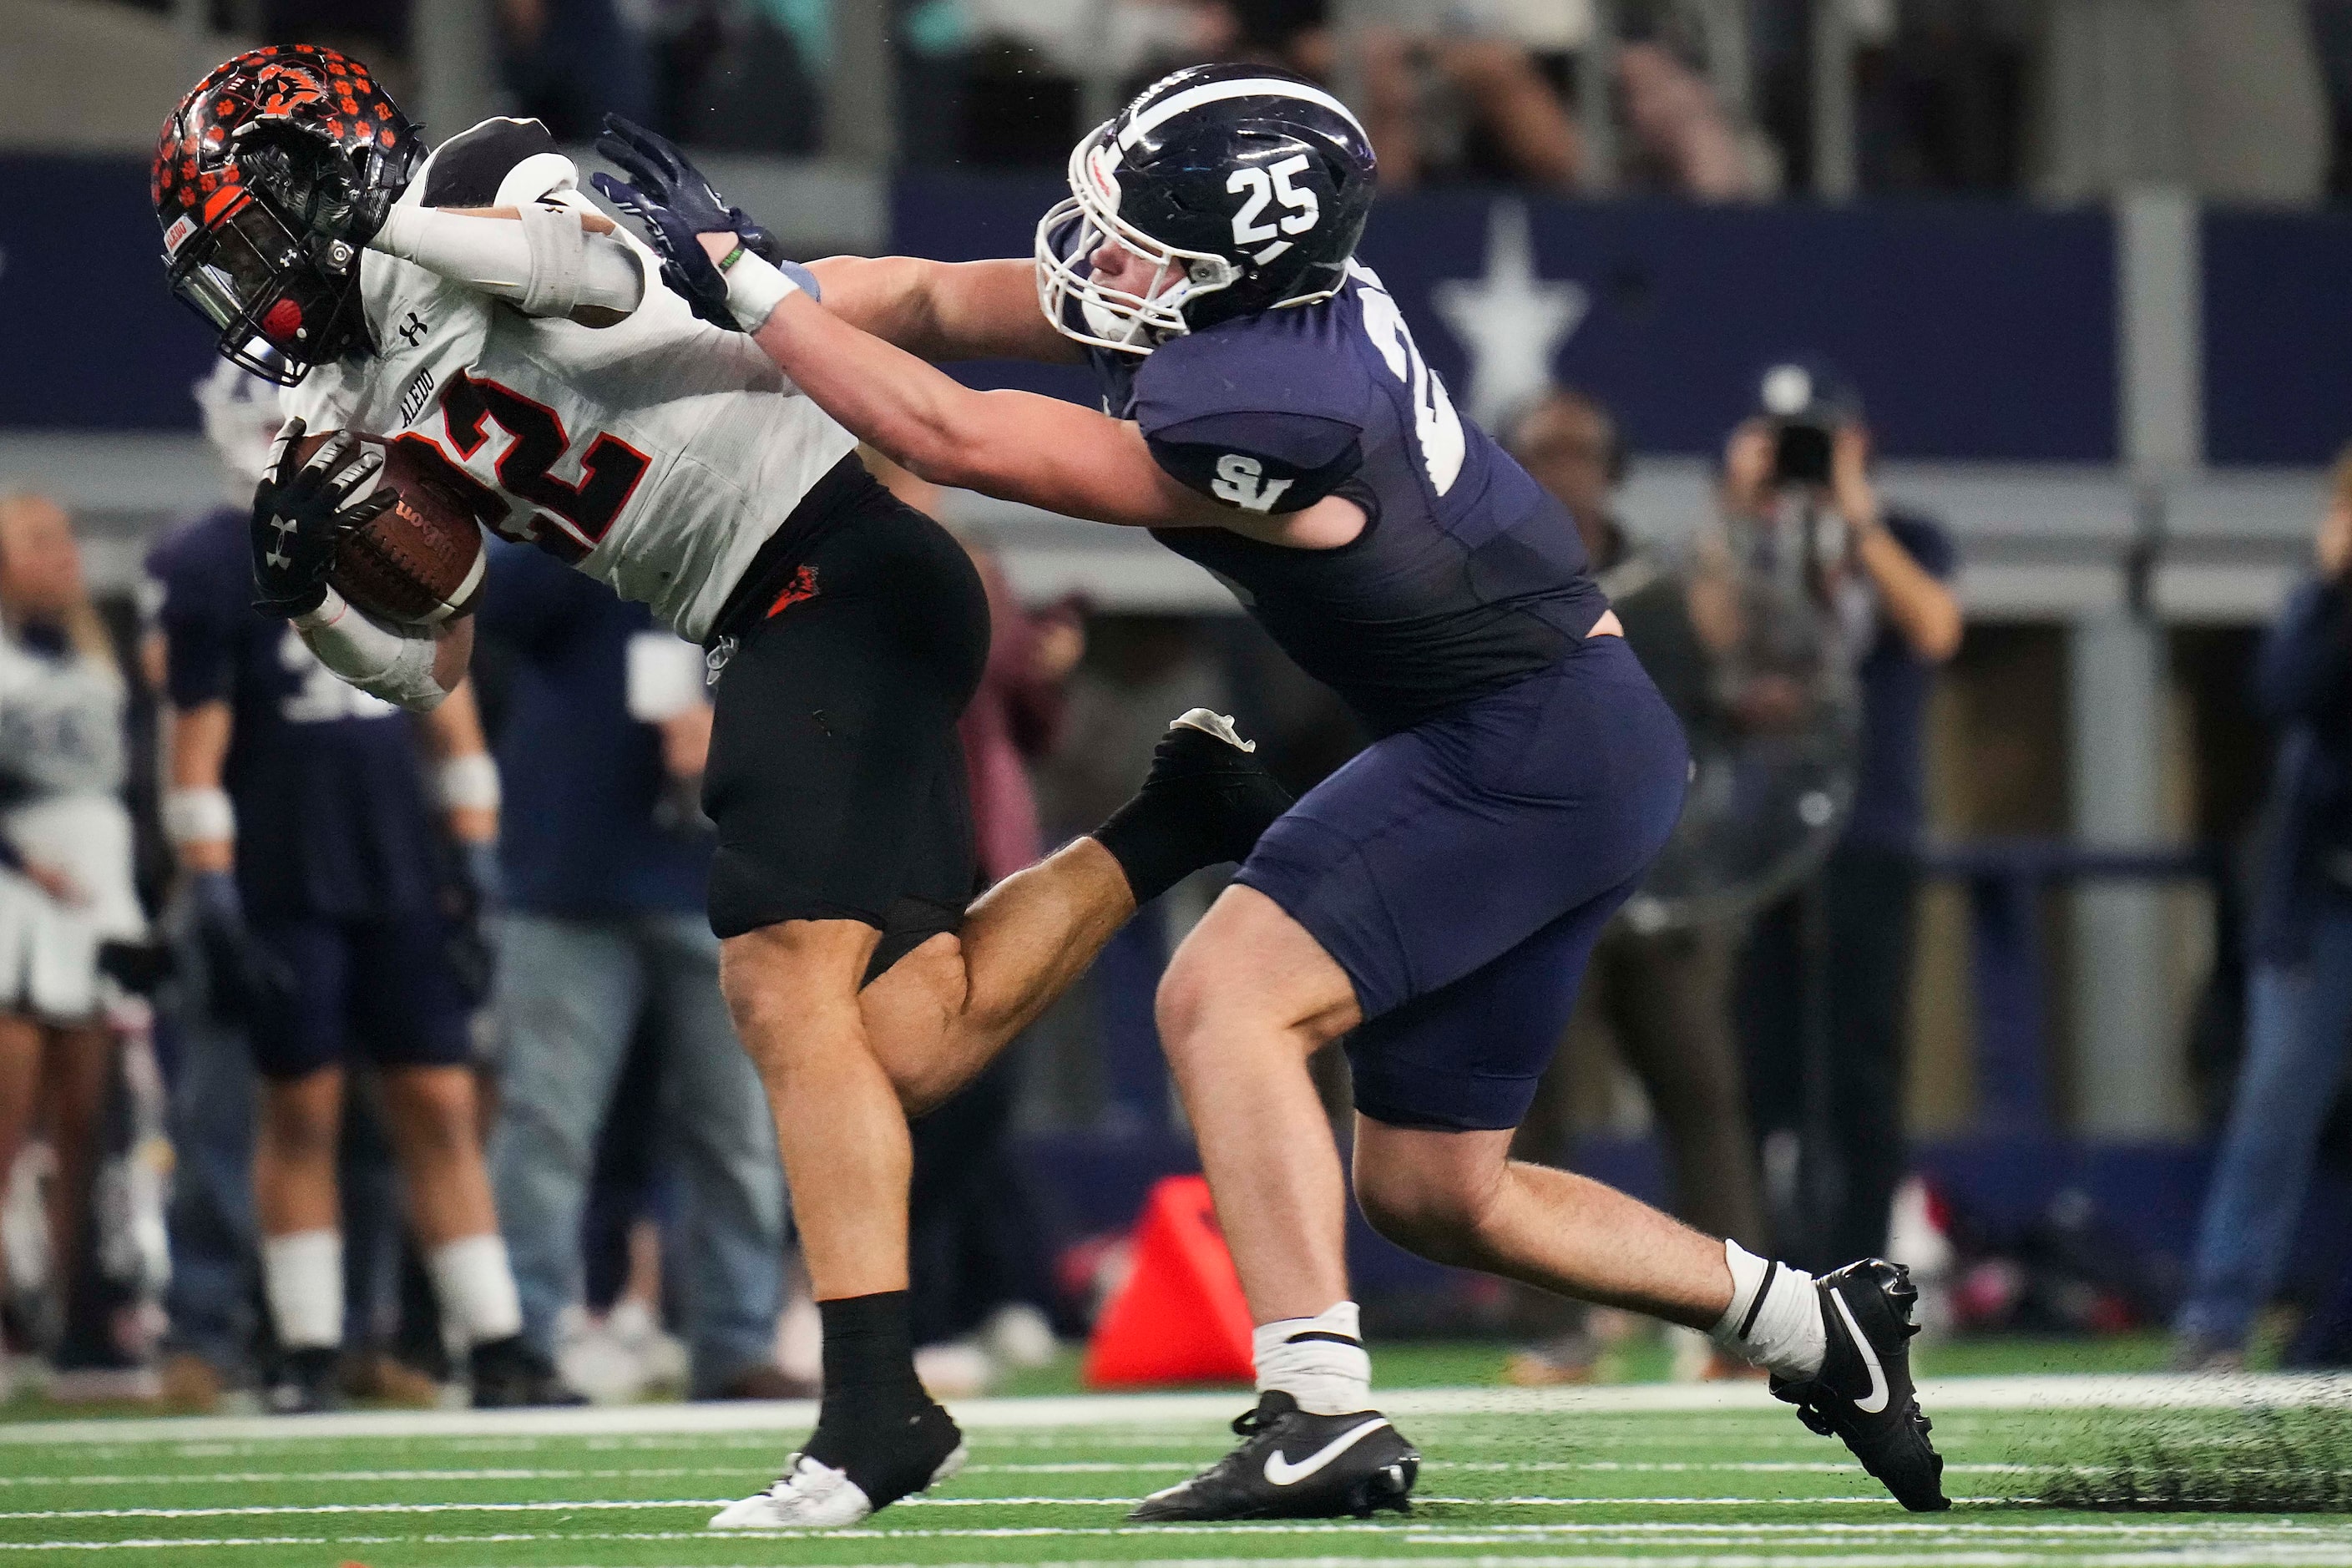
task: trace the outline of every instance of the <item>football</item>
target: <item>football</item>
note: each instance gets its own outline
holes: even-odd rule
[[[384,451],[386,467],[379,484],[390,486],[397,497],[394,506],[344,539],[338,550],[329,581],[345,599],[380,619],[406,625],[428,625],[470,614],[482,589],[487,563],[478,510],[446,473],[436,451],[415,442],[361,436],[361,443]],[[333,432],[306,436],[298,450],[305,461]]]

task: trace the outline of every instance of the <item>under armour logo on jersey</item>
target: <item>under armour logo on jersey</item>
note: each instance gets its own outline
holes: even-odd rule
[[[429,330],[427,322],[415,310],[410,310],[395,331],[407,347],[415,348]]]
[[[1295,482],[1291,479],[1265,479],[1261,461],[1243,454],[1225,454],[1217,460],[1217,476],[1212,482],[1212,491],[1221,500],[1247,510],[1268,512],[1277,499]]]

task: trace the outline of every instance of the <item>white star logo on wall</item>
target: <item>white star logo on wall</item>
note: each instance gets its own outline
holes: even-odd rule
[[[1540,391],[1550,381],[1552,356],[1589,312],[1590,291],[1573,281],[1542,279],[1536,273],[1527,207],[1519,199],[1499,199],[1491,205],[1486,265],[1484,279],[1440,280],[1433,289],[1433,307],[1468,353],[1471,367],[1466,408],[1473,418],[1488,428],[1515,405]]]

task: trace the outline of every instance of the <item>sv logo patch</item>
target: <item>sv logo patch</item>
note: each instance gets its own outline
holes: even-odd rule
[[[1218,458],[1215,478],[1212,482],[1212,491],[1220,499],[1241,509],[1268,513],[1276,500],[1295,481],[1289,479],[1266,479],[1261,460],[1246,455],[1228,453]]]

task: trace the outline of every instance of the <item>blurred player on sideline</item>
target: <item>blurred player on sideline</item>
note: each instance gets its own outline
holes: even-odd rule
[[[1355,1192],[1376,1226],[1426,1256],[1708,1331],[1721,1348],[1763,1366],[1815,1431],[1835,1432],[1908,1508],[1948,1507],[1907,1368],[1912,1286],[1895,1265],[1865,1258],[1818,1279],[1693,1230],[1604,1184],[1507,1157],[1598,931],[1645,873],[1677,819],[1688,757],[1677,722],[1625,645],[1565,510],[1454,408],[1379,278],[1352,258],[1372,195],[1373,158],[1362,127],[1341,101],[1306,79],[1244,64],[1191,68],[1159,81],[1073,150],[1067,198],[1042,218],[1033,258],[957,265],[845,258],[786,271],[756,253],[751,227],[665,139],[611,120],[598,148],[636,184],[598,183],[659,240],[672,287],[754,340],[813,398],[919,478],[1138,528],[1232,583],[1244,607],[1302,667],[1343,695],[1380,738],[1274,824],[1171,963],[1158,996],[1160,1028],[1255,1318],[1260,1403],[1235,1424],[1244,1442],[1204,1473],[1143,1500],[1141,1521],[1332,1515],[1405,1506],[1420,1456],[1376,1410],[1343,1252],[1346,1184],[1307,1058],[1344,1037],[1356,1088]],[[968,390],[915,355],[1088,361],[1104,410],[1018,392]],[[791,1476],[715,1522],[785,1523],[823,1477]]]
[[[887,493],[855,458],[855,440],[739,336],[698,322],[686,300],[654,280],[658,259],[578,195],[574,169],[538,122],[491,119],[431,150],[362,66],[314,45],[248,50],[197,83],[165,123],[153,170],[169,285],[218,332],[218,352],[297,388],[279,459],[257,490],[247,543],[259,603],[355,688],[427,711],[459,686],[475,635],[470,616],[427,628],[383,623],[348,604],[328,581],[339,541],[390,507],[378,455],[331,438],[304,464],[294,444],[307,428],[397,436],[488,524],[609,584],[705,652],[715,712],[702,804],[719,833],[708,900],[726,998],[769,1097],[824,1332],[825,1401],[782,1523],[845,1525],[955,1470],[966,1457],[960,1432],[914,1376],[907,1289],[908,1112],[938,1105],[1067,986],[1141,900],[1202,866],[1240,858],[1287,800],[1224,720],[1197,710],[1174,722],[1138,796],[1098,830],[972,900],[974,861],[956,722],[981,676],[989,629],[978,575],[951,536]]]
[[[482,1159],[467,985],[453,960],[453,928],[438,900],[453,866],[478,899],[494,886],[499,784],[467,694],[419,721],[338,680],[285,624],[253,609],[244,515],[225,507],[168,536],[151,554],[171,714],[163,814],[203,949],[213,1008],[242,1016],[262,1085],[253,1168],[266,1298],[282,1355],[270,1402],[287,1412],[331,1407],[346,1314],[336,1158],[347,1061],[374,1065],[412,1225],[446,1321],[469,1348],[472,1396],[478,1406],[562,1403],[570,1397],[523,1340],[517,1297]],[[456,853],[436,841],[436,811]]]

